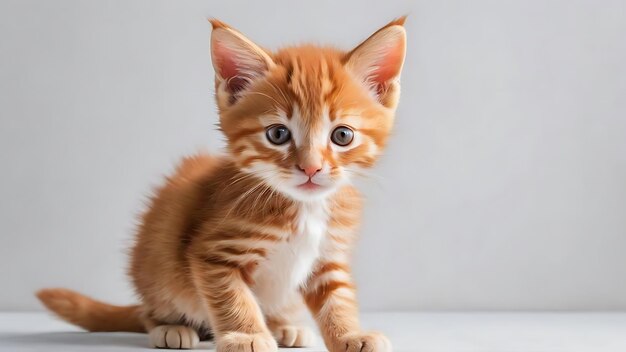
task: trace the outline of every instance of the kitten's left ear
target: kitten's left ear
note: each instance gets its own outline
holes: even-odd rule
[[[404,28],[405,16],[393,21],[380,29],[346,55],[345,66],[356,75],[378,99],[384,106],[395,108],[398,97],[399,86],[398,82],[404,61],[406,48],[406,32]]]
[[[212,19],[210,21],[213,27],[211,38],[211,49],[212,61],[216,75],[216,90],[218,94],[218,99],[221,92],[218,86],[223,84],[224,91],[228,96],[230,103],[234,102],[239,94],[242,92],[256,79],[263,76],[274,64],[269,54],[238,31],[218,20]]]

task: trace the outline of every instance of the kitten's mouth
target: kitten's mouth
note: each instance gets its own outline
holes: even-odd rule
[[[318,189],[322,187],[321,185],[314,183],[310,178],[308,181],[304,183],[297,186],[298,188],[306,190],[313,191]]]

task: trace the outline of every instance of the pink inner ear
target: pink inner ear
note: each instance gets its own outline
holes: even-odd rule
[[[239,68],[236,63],[235,59],[235,53],[227,48],[226,46],[222,45],[218,42],[215,42],[213,50],[214,58],[219,71],[219,75],[226,80],[227,80],[239,75]]]
[[[377,63],[377,69],[371,74],[370,80],[376,83],[383,89],[387,82],[397,76],[400,72],[403,56],[403,43],[399,41],[395,46],[389,48],[385,51],[384,55]]]
[[[219,75],[226,81],[227,90],[232,94],[237,93],[245,89],[245,87],[248,82],[248,78],[242,75],[241,67],[237,64],[236,57],[236,52],[221,44],[216,42],[213,49],[214,58],[217,62],[217,67],[219,71]],[[234,103],[235,96],[233,96],[232,98]]]

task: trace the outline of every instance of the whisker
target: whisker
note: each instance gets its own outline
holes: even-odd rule
[[[284,100],[285,104],[286,104],[290,101],[286,96],[284,92],[274,84],[273,83],[268,81],[269,85],[278,93],[281,95]]]
[[[384,179],[382,176],[374,174],[373,173],[362,170],[355,170],[346,168],[345,171],[359,178],[360,179],[368,180],[369,181],[373,181],[375,185],[381,189],[385,188],[383,183]]]
[[[277,100],[270,96],[264,93],[251,91],[246,93],[247,94],[253,94],[260,95],[266,97],[270,99],[274,102],[279,106],[283,105],[281,104],[277,101]]]

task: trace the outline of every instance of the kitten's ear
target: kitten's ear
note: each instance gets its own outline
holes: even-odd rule
[[[235,98],[237,94],[243,90],[256,78],[264,75],[266,71],[274,65],[272,60],[268,53],[248,39],[244,35],[218,20],[210,20],[213,28],[211,36],[211,49],[212,61],[216,75],[216,88],[219,93],[219,85],[224,83],[224,88],[231,98]]]
[[[406,32],[403,26],[407,16],[395,20],[380,29],[350,52],[348,53],[345,61],[346,67],[354,73],[378,98],[384,105],[388,105],[388,94],[391,87],[394,91],[398,91],[398,82],[405,57],[406,45]]]

